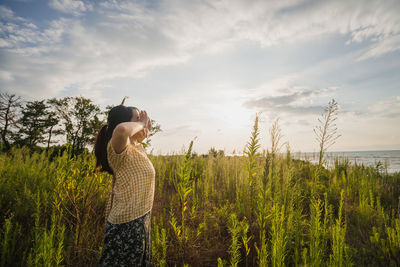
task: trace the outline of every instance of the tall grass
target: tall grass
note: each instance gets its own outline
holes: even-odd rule
[[[258,121],[255,122],[245,156],[207,156],[190,153],[197,143],[191,142],[185,155],[149,156],[156,170],[156,190],[152,216],[153,261],[156,266],[363,266],[400,266],[400,173],[388,174],[384,169],[359,165],[351,165],[344,159],[337,159],[334,166],[327,168],[292,158],[288,145],[285,153],[268,148],[264,154],[259,154]],[[1,266],[30,266],[34,265],[61,266],[95,266],[100,255],[104,234],[104,211],[110,187],[110,175],[94,172],[94,157],[91,153],[72,158],[68,152],[52,158],[45,153],[39,154],[23,149],[13,149],[7,154],[0,154],[0,236]]]

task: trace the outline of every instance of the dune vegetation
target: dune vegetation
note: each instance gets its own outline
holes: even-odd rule
[[[333,167],[296,159],[291,154],[289,146],[281,150],[279,126],[277,122],[271,127],[271,147],[262,149],[259,142],[258,116],[256,118],[243,156],[228,156],[221,154],[198,155],[192,151],[195,140],[191,141],[184,155],[148,155],[156,171],[156,184],[154,204],[152,212],[152,240],[153,262],[155,266],[373,266],[400,266],[400,173],[388,174],[384,168],[351,164],[344,158],[337,158]],[[95,266],[101,252],[105,222],[104,211],[110,187],[110,175],[96,171],[94,155],[87,152],[77,155],[72,155],[69,149],[55,156],[52,151],[34,152],[25,147],[13,147],[6,153],[0,153],[0,205],[1,227],[0,236],[1,266]]]

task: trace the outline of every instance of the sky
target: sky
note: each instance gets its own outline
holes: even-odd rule
[[[151,149],[154,154],[182,153],[194,139],[193,151],[204,154],[212,147],[223,150],[227,154],[242,153],[250,137],[256,114],[260,117],[259,127],[261,149],[267,149],[271,146],[269,130],[274,120],[278,118],[283,137],[282,142],[287,142],[293,152],[318,152],[318,144],[313,130],[332,97],[338,102],[339,109],[336,123],[340,136],[329,151],[391,150],[400,148],[400,0],[370,1],[305,1],[301,0],[259,1],[216,0],[206,1],[146,1],[0,0],[0,91],[19,95],[26,101],[69,96],[81,96],[89,98],[103,109],[108,105],[120,104],[124,96],[129,96],[125,104],[147,111],[148,115],[161,126],[162,131],[153,136]]]

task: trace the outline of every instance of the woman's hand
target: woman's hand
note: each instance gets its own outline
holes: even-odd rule
[[[144,130],[144,138],[147,138],[149,134],[149,131],[146,127]]]
[[[143,122],[148,131],[146,135],[147,138],[148,132],[150,132],[152,129],[151,119],[148,116],[146,111],[145,110],[141,110],[139,116],[140,114],[140,121]]]
[[[152,126],[151,119],[150,120],[149,118],[148,123],[146,127],[146,129],[150,132],[152,130]]]
[[[132,137],[135,139],[140,143],[146,138],[148,137],[149,133],[152,128],[151,123],[151,121],[147,114],[147,112],[143,110],[139,112],[140,117],[139,121],[143,123],[144,124],[144,128]]]

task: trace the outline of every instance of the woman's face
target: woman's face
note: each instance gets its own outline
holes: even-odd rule
[[[133,115],[131,119],[131,122],[136,122],[140,120],[140,115],[138,110],[137,109],[133,109],[133,111],[132,109]]]

